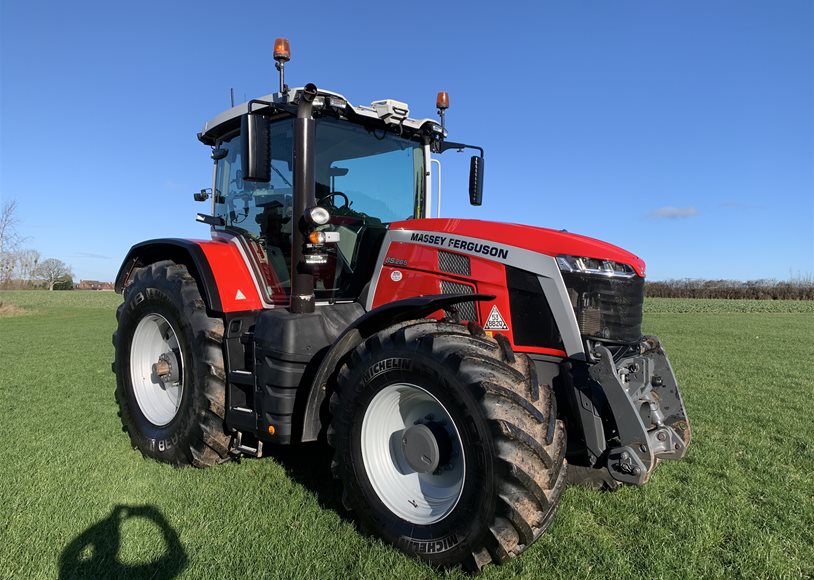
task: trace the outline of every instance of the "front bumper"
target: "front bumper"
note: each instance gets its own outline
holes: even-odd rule
[[[649,336],[642,339],[638,354],[615,361],[610,351],[601,345],[595,349],[600,360],[589,368],[589,377],[598,384],[605,396],[616,426],[616,439],[607,447],[606,466],[611,477],[618,482],[640,485],[646,483],[659,460],[679,459],[684,456],[691,439],[691,431],[683,401],[672,367],[657,337]]]

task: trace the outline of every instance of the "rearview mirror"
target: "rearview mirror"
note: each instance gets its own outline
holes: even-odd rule
[[[484,162],[484,158],[479,156],[472,156],[470,162],[469,188],[470,204],[476,206],[480,206],[482,202],[483,190]]]
[[[242,116],[241,121],[242,166],[243,180],[247,181],[268,183],[271,179],[271,138],[270,125],[268,119],[259,114],[249,113]]]

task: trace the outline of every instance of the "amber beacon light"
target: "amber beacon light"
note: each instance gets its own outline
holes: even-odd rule
[[[279,72],[280,78],[280,93],[288,93],[288,88],[285,84],[284,79],[284,64],[290,60],[290,45],[288,39],[284,38],[276,38],[274,44],[273,57],[276,62],[276,68]]]
[[[441,121],[442,133],[445,126],[445,112],[449,107],[449,97],[447,91],[441,91],[437,93],[436,104]]]

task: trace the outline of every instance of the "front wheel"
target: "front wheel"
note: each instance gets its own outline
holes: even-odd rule
[[[343,482],[345,503],[357,513],[364,527],[408,553],[441,567],[462,564],[476,571],[490,561],[502,562],[522,552],[549,526],[558,506],[565,479],[565,430],[557,419],[554,397],[548,386],[538,384],[532,362],[483,334],[477,337],[459,325],[423,320],[395,326],[374,336],[355,350],[340,371],[330,405],[333,418],[327,437],[335,449],[334,472]]]
[[[211,466],[228,458],[229,437],[224,431],[225,375],[222,348],[223,320],[208,316],[195,280],[183,265],[163,261],[138,269],[131,284],[124,290],[124,302],[117,312],[119,327],[113,338],[115,349],[114,369],[117,375],[116,396],[124,429],[128,432],[133,446],[149,457],[178,466],[186,465]]]

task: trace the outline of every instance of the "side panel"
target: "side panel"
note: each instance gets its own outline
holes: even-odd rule
[[[211,268],[221,299],[222,311],[226,313],[262,309],[263,305],[251,274],[243,256],[235,244],[221,241],[200,242],[201,248]]]
[[[485,244],[476,239],[448,234],[427,235],[407,230],[388,231],[380,253],[369,293],[367,308],[371,309],[393,300],[433,293],[444,293],[443,280],[473,287],[472,292],[496,295],[495,300],[479,302],[477,306],[478,322],[488,330],[505,334],[516,351],[561,356],[582,354],[582,344],[579,331],[560,272],[553,258],[524,249],[495,243]],[[562,337],[564,349],[535,346],[516,345],[513,337],[506,271],[508,265],[536,274]],[[464,264],[457,273],[441,267],[446,262],[458,263],[463,260]]]

